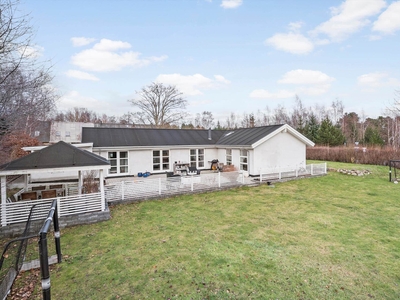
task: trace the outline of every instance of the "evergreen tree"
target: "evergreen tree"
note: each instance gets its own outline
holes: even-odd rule
[[[333,125],[331,120],[329,118],[325,118],[321,123],[321,125],[319,129],[319,136],[318,143],[320,144],[324,144],[330,146],[336,146],[341,145],[344,143],[345,139],[344,135],[342,134],[341,129],[336,126]]]
[[[368,145],[380,145],[380,146],[384,145],[384,141],[380,135],[378,129],[376,128],[371,127],[367,127],[364,137],[364,143]]]
[[[311,113],[308,119],[304,128],[304,134],[307,138],[316,143],[318,142],[319,138],[319,129],[320,125],[318,123],[316,116],[312,113]]]

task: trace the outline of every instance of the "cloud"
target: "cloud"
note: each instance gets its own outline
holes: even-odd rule
[[[236,8],[242,5],[243,0],[223,0],[220,6],[226,9],[231,9]]]
[[[285,90],[281,90],[277,92],[273,93],[268,91],[269,90],[261,89],[257,89],[253,91],[252,91],[249,96],[252,98],[267,99],[279,99],[290,98],[294,97],[296,93],[294,92],[289,91]]]
[[[400,30],[400,1],[396,1],[398,2],[393,2],[379,17],[373,24],[372,30],[380,32],[384,34],[393,34],[395,31]]]
[[[320,71],[310,70],[305,70],[300,69],[296,70],[293,70],[286,73],[276,83],[281,84],[291,85],[290,90],[284,89],[277,92],[271,92],[267,90],[263,89],[256,89],[250,93],[250,97],[255,98],[263,98],[261,99],[275,98],[279,99],[286,98],[291,98],[297,94],[303,95],[316,96],[321,95],[327,92],[330,88],[332,83],[335,79]]]
[[[44,49],[43,47],[35,45],[36,46],[30,46],[20,47],[19,50],[20,53],[23,57],[28,58],[34,59],[42,56]]]
[[[70,91],[70,92],[63,96],[61,98],[58,103],[58,106],[60,110],[67,110],[71,108],[78,107],[82,107],[83,103],[85,107],[86,108],[90,110],[96,110],[96,111],[100,108],[107,106],[107,102],[102,102],[95,98],[91,97],[87,97],[82,95],[77,91]]]
[[[93,75],[82,71],[76,70],[68,70],[66,73],[67,76],[73,78],[85,80],[98,81],[100,79]]]
[[[265,41],[265,44],[272,46],[278,50],[280,50],[291,53],[296,54],[307,54],[313,51],[314,47],[313,43],[306,37],[301,34],[297,33],[289,32],[291,33],[278,33],[273,36]]]
[[[231,82],[223,77],[222,75],[214,75],[214,78],[219,82],[226,84],[230,84]]]
[[[206,77],[200,74],[188,75],[187,76],[175,73],[176,74],[161,74],[157,77],[155,81],[170,85],[174,85],[184,94],[190,96],[200,95],[203,94],[201,90],[213,89],[214,88],[219,88],[223,85],[229,84],[231,82],[220,75],[214,75],[215,80]]]
[[[138,67],[145,66],[153,62],[159,62],[168,59],[166,55],[155,57],[141,58],[141,53],[132,51],[120,51],[131,48],[130,43],[119,41],[114,41],[106,39],[102,39],[99,43],[97,43],[90,49],[84,50],[74,55],[71,59],[72,63],[84,70],[89,71],[103,72],[120,70],[125,67]]]
[[[362,75],[357,78],[358,85],[359,85],[365,88],[364,91],[369,91],[367,92],[373,91],[378,88],[385,87],[398,87],[400,84],[400,80],[392,77],[389,77],[389,74],[381,72],[372,72],[374,73],[370,73],[364,74]]]
[[[87,45],[95,41],[97,39],[92,38],[78,37],[73,37],[72,36],[71,41],[74,47],[79,47]]]
[[[298,32],[304,24],[304,23],[300,21],[298,22],[293,22],[289,23],[288,27],[289,29],[289,31],[294,32]]]
[[[308,85],[313,84],[329,84],[336,79],[320,71],[309,70],[297,69],[298,70],[293,70],[286,73],[283,76],[277,83],[284,84]]]
[[[332,17],[327,21],[317,26],[310,34],[316,36],[319,34],[324,34],[328,36],[332,42],[339,42],[345,39],[350,35],[358,31],[370,23],[368,18],[377,14],[386,6],[386,2],[383,0],[346,0],[338,7],[330,7]]]

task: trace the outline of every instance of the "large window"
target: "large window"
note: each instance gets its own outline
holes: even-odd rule
[[[226,149],[226,165],[232,165],[232,149]]]
[[[202,168],[204,167],[204,149],[190,149],[190,165],[191,167]]]
[[[169,150],[154,150],[153,153],[153,171],[166,171],[170,169],[169,160]]]
[[[108,159],[111,165],[111,167],[109,170],[109,174],[127,174],[128,172],[128,152],[126,151],[115,151],[113,152],[108,152]]]
[[[246,150],[240,150],[240,170],[247,171],[248,171],[248,151]]]

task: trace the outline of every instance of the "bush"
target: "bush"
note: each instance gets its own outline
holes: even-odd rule
[[[383,165],[385,166],[389,164],[389,160],[400,160],[400,151],[391,147],[335,147],[317,146],[312,148],[307,148],[307,159],[314,160],[320,160],[340,162],[351,163],[369,164],[378,165]]]

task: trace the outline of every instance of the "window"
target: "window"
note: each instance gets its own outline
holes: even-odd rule
[[[226,149],[226,165],[232,165],[232,149]]]
[[[108,159],[111,165],[111,167],[109,170],[109,174],[124,174],[128,173],[128,152],[126,151],[116,151],[114,152],[108,152]]]
[[[70,137],[70,131],[66,131],[65,134],[66,137]]]
[[[165,171],[170,169],[169,160],[169,150],[154,150],[153,153],[153,171]]]
[[[204,167],[204,149],[190,149],[190,165],[191,167],[202,168]]]
[[[240,150],[240,170],[247,171],[248,171],[248,151],[246,150]]]
[[[40,135],[40,131],[35,131],[34,136],[37,137]]]

